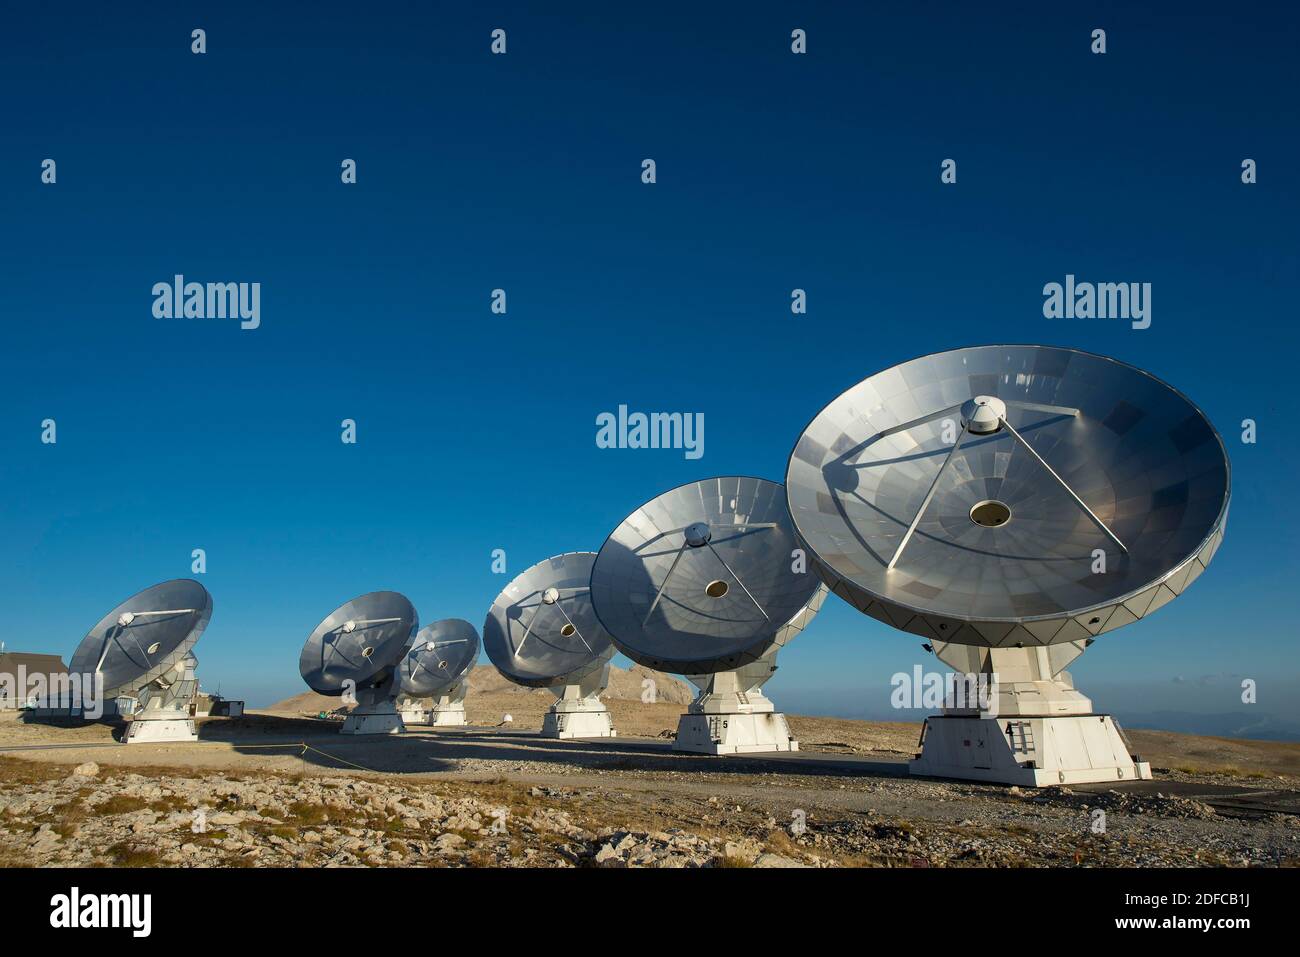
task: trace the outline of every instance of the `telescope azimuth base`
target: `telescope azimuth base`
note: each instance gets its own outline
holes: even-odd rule
[[[433,727],[463,727],[467,725],[466,713],[462,700],[443,705],[440,699],[429,713],[429,719],[427,725]]]
[[[617,736],[610,714],[602,702],[595,701],[597,710],[585,710],[581,711],[569,710],[561,711],[554,708],[544,716],[541,737],[560,739],[609,738]]]
[[[398,699],[396,707],[404,727],[427,726],[430,722],[431,712],[429,699],[425,698],[413,699],[403,697]]]
[[[683,714],[679,720],[676,740],[673,746],[674,751],[714,755],[785,752],[800,750],[798,741],[793,738],[784,714],[773,711],[764,712],[717,714]]]
[[[461,727],[467,724],[464,702],[468,691],[468,683],[463,678],[450,688],[445,690],[435,698],[428,722],[429,726],[442,727]]]
[[[920,756],[909,764],[910,774],[997,782],[1031,787],[1151,779],[1150,765],[1133,754],[1117,722],[1109,715],[1093,713],[1092,701],[1076,689],[1066,668],[1088,645],[1084,642],[1026,648],[985,648],[936,642],[932,645],[935,654],[958,674],[977,676],[987,681],[984,700],[951,701],[941,716],[928,717],[923,727]]]
[[[401,715],[397,712],[393,703],[389,702],[386,706],[381,704],[363,709],[355,709],[347,715],[340,730],[340,734],[366,735],[383,734],[404,734],[405,728]]]
[[[397,710],[395,698],[381,693],[377,695],[372,694],[363,697],[358,693],[358,704],[348,713],[340,730],[340,734],[366,735],[383,734],[400,734],[406,732],[401,714]]]
[[[468,691],[466,683],[462,680],[452,687],[435,696],[416,698],[404,695],[399,696],[397,700],[397,708],[405,727],[461,727],[467,724],[464,703]]]
[[[137,717],[128,723],[124,743],[129,744],[177,742],[192,742],[198,740],[196,725],[193,719],[180,714],[152,717]]]
[[[998,718],[946,715],[927,718],[923,727],[920,756],[908,764],[911,775],[985,781],[1030,787],[1152,779],[1150,764],[1131,755],[1117,723],[1110,715],[1091,714],[1056,717],[1006,717]]]
[[[134,698],[135,708],[123,740],[126,744],[165,742],[189,742],[198,740],[195,719],[199,682],[196,676],[197,659],[191,653],[183,658],[171,669],[140,690]]]
[[[557,699],[543,718],[541,737],[561,739],[617,737],[607,706],[599,698],[608,686],[610,669],[607,661],[576,682],[554,686],[550,689]]]
[[[702,690],[680,719],[673,750],[716,755],[743,753],[763,753],[797,751],[800,747],[791,733],[785,715],[776,711],[773,702],[762,693],[762,687],[776,670],[774,653],[739,669],[691,677]]]

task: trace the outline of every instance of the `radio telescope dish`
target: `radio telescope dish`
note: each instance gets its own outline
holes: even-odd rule
[[[1000,712],[1039,720],[1048,715],[1091,713],[1091,703],[1070,686],[1063,669],[1097,636],[1138,620],[1172,600],[1203,572],[1222,540],[1229,502],[1230,468],[1222,441],[1203,413],[1178,391],[1139,369],[1109,358],[1055,346],[978,346],[922,357],[878,373],[838,396],[807,426],[788,461],[787,494],[795,524],[830,588],[856,608],[891,626],[924,637],[944,661],[965,674],[1002,674]],[[1007,756],[1004,770],[971,775],[960,746],[942,759],[918,761],[918,771],[1030,783],[1101,780],[1142,773],[1143,764],[1130,760],[1117,730],[1068,754],[1048,755],[1042,727],[1034,727],[1036,747]],[[927,740],[950,733],[968,742],[973,729],[947,717],[928,721]],[[1106,750],[1105,762],[1082,752]],[[1095,733],[1114,724],[1106,715]]]
[[[775,670],[775,653],[808,625],[826,595],[814,569],[799,570],[800,551],[781,485],[757,478],[720,477],[679,486],[642,505],[611,533],[596,559],[591,581],[592,604],[621,652],[651,669],[688,675],[702,690],[679,725],[676,749],[719,753],[797,749],[784,718],[760,690]]]
[[[397,667],[418,629],[418,614],[409,600],[398,592],[378,591],[355,598],[336,609],[311,632],[300,654],[300,674],[309,687],[322,695],[355,697],[355,703],[340,731],[347,734],[399,733],[404,730],[394,705],[397,688]]]
[[[405,725],[462,726],[466,723],[464,705],[467,675],[477,659],[479,651],[479,634],[470,623],[459,619],[444,619],[423,627],[406,650],[398,669],[398,709]]]
[[[212,617],[212,597],[200,583],[186,578],[159,583],[132,596],[109,612],[87,633],[70,660],[68,672],[102,680],[104,702],[130,698],[134,714],[125,739],[129,743],[197,740],[194,714],[198,683],[193,672],[191,651]]]
[[[483,629],[483,646],[493,664],[504,677],[524,687],[550,688],[558,699],[544,718],[542,736],[566,738],[616,736],[600,695],[608,684],[609,662],[615,651],[609,636],[591,608],[590,583],[594,552],[564,553],[539,563],[520,574],[502,591],[489,610]]]

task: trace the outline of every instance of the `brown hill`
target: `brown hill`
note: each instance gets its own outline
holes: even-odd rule
[[[696,694],[694,687],[679,678],[654,671],[637,664],[629,669],[611,666],[610,685],[603,697],[610,700],[640,702],[643,691],[642,683],[647,677],[654,681],[658,703],[684,705],[693,700]],[[525,688],[509,681],[490,665],[478,665],[471,671],[469,681],[469,701],[477,695],[517,694],[523,696],[540,696],[548,705],[555,698],[549,690]],[[341,706],[341,698],[321,695],[308,691],[272,704],[267,710],[281,712],[314,713],[333,710]]]
[[[286,712],[315,714],[322,711],[331,711],[341,706],[341,698],[321,695],[311,691],[308,691],[283,700],[269,706],[266,710],[277,712]]]
[[[602,697],[606,699],[640,701],[643,693],[643,681],[648,678],[655,682],[656,697],[658,702],[677,704],[687,704],[695,698],[696,694],[693,686],[676,677],[651,670],[640,665],[634,665],[628,670],[611,665],[609,686]],[[533,689],[522,687],[508,680],[492,665],[478,665],[470,673],[470,695],[508,693],[542,695],[548,702],[553,699],[552,693],[546,689]]]

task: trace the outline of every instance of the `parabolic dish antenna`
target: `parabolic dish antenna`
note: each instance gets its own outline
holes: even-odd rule
[[[102,700],[108,712],[118,710],[107,706],[116,698],[134,699],[134,718],[127,730],[127,743],[195,740],[194,707],[198,684],[193,672],[191,651],[210,620],[213,606],[210,594],[199,582],[185,578],[157,584],[127,599],[102,618],[86,635],[70,659],[69,672],[102,680]]]
[[[926,638],[942,659],[963,674],[998,675],[998,713],[1027,719],[1005,723],[992,767],[971,766],[972,759],[987,762],[993,744],[973,744],[978,718],[946,716],[927,723],[925,753],[914,767],[919,772],[1036,784],[1106,780],[1143,773],[1109,716],[1091,715],[1091,703],[1072,688],[1064,669],[1096,636],[1136,621],[1172,600],[1202,573],[1221,542],[1229,501],[1229,465],[1221,439],[1203,413],[1181,393],[1145,372],[1115,360],[1064,348],[1020,345],[971,347],[918,358],[869,377],[833,400],[806,428],[789,459],[786,484],[791,515],[833,592],[885,624]],[[1050,729],[1041,724],[1046,715],[1086,715],[1094,728],[1060,719]]]
[[[615,735],[608,712],[599,697],[608,684],[609,662],[615,653],[612,641],[592,609],[589,585],[595,553],[577,552],[555,556],[537,564],[520,574],[502,591],[489,610],[483,629],[483,646],[493,664],[506,678],[525,687],[550,688],[558,699],[544,719],[542,734],[548,737],[607,737]]]
[[[377,591],[355,598],[336,609],[312,631],[302,649],[299,665],[302,678],[318,694],[343,697],[354,706],[345,720],[341,732],[351,734],[400,733],[404,727],[393,703],[397,688],[397,667],[418,629],[418,614],[409,600],[397,592]]]
[[[464,705],[468,673],[477,659],[480,645],[478,633],[470,623],[459,619],[443,619],[422,628],[405,652],[398,669],[398,709],[405,725],[462,726],[466,723]]]
[[[806,568],[780,485],[758,478],[718,477],[677,487],[641,506],[613,531],[597,556],[591,579],[592,603],[619,650],[638,663],[657,670],[688,675],[702,690],[679,725],[675,748],[713,754],[797,749],[786,722],[760,690],[775,670],[775,653],[809,624],[826,594],[814,568]]]

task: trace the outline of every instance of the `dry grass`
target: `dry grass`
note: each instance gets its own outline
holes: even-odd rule
[[[155,867],[160,866],[160,857],[156,851],[126,842],[120,842],[107,848],[105,853],[115,866],[124,867]]]
[[[171,795],[148,802],[147,807],[157,813],[165,815],[174,812],[189,812],[194,810],[192,803],[178,795]]]
[[[1186,764],[1177,766],[1176,770],[1182,773],[1195,776],[1220,776],[1232,778],[1242,778],[1256,780],[1271,779],[1274,775],[1257,770],[1251,771],[1243,770],[1235,766],[1199,766]]]
[[[764,842],[765,848],[768,852],[787,857],[794,857],[802,854],[803,850],[784,829],[776,829],[768,832]]]
[[[70,774],[75,765],[47,763],[0,755],[0,778],[7,784],[24,784],[28,785],[43,784],[62,779]]]
[[[749,868],[753,867],[753,862],[738,855],[727,855],[723,854],[715,857],[712,861],[712,866],[719,868]]]
[[[97,816],[104,816],[128,814],[147,808],[149,804],[144,798],[124,795],[114,795],[103,802],[93,806],[89,812]]]
[[[323,805],[306,803],[300,801],[291,803],[288,807],[288,814],[279,816],[287,823],[292,823],[300,827],[315,827],[330,823],[332,819],[331,809]]]

